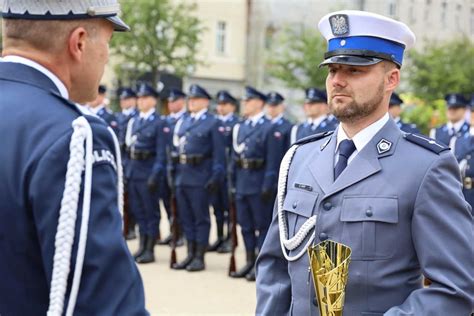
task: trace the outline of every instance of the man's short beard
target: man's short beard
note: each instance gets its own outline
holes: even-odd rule
[[[347,123],[353,123],[358,121],[363,118],[368,116],[376,111],[379,105],[383,99],[384,83],[382,81],[377,89],[376,93],[373,98],[361,104],[358,103],[354,100],[350,103],[343,107],[336,107],[333,105],[334,99],[330,99],[329,102],[330,111],[340,122]]]

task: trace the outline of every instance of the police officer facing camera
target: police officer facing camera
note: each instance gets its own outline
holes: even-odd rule
[[[405,123],[401,118],[400,116],[402,112],[401,104],[402,105],[403,104],[403,100],[394,92],[393,92],[390,98],[389,107],[389,113],[391,117],[395,122],[399,128],[403,131],[407,133],[420,133],[420,132],[416,126],[416,124]]]
[[[344,244],[352,249],[345,294],[344,315],[467,315],[471,313],[474,294],[474,272],[472,268],[473,249],[472,244],[473,228],[470,208],[462,196],[459,169],[455,158],[446,146],[417,134],[403,134],[388,114],[390,96],[399,84],[403,52],[414,45],[415,36],[405,24],[376,14],[362,11],[341,11],[327,14],[320,20],[319,29],[328,41],[328,50],[321,65],[328,68],[326,83],[330,110],[341,122],[334,133],[323,133],[296,142],[289,150],[282,162],[279,181],[280,185],[272,222],[257,262],[257,315],[319,315],[307,252],[308,245],[330,240]],[[422,287],[423,275],[433,281],[429,287]]]
[[[314,134],[328,131],[332,131],[336,128],[338,123],[337,120],[331,119],[328,114],[327,96],[326,91],[315,88],[309,88],[305,90],[304,112],[307,118],[306,122],[293,126],[291,131],[290,142],[292,144],[298,140]]]
[[[464,134],[469,133],[469,124],[465,120],[466,110],[468,106],[468,102],[462,94],[451,93],[446,95],[445,98],[447,109],[447,116],[448,122],[440,127],[432,129],[430,132],[430,137],[450,147],[454,153],[456,139],[461,138]]]
[[[293,126],[291,122],[286,118],[284,116],[285,107],[284,102],[284,97],[279,93],[274,91],[267,94],[266,99],[266,105],[265,107],[266,113],[271,122],[273,126],[273,132],[275,137],[281,138],[281,142],[282,146],[280,146],[279,151],[274,153],[277,157],[281,160],[286,152],[290,145],[290,136],[291,130]]]
[[[130,200],[130,208],[138,224],[140,232],[139,249],[134,255],[136,263],[150,263],[155,261],[154,250],[155,241],[159,236],[160,211],[158,202],[161,188],[160,184],[165,176],[166,157],[164,151],[165,137],[163,133],[164,121],[156,112],[158,93],[155,89],[147,84],[141,84],[137,92],[139,115],[130,120],[127,129],[126,142],[130,158],[130,163],[127,169],[129,182],[128,189]]]
[[[95,99],[108,56],[108,44],[114,31],[126,31],[128,27],[117,15],[120,9],[117,1],[74,0],[26,1],[4,0],[2,9],[3,23],[3,57],[0,63],[0,132],[8,137],[2,142],[0,176],[0,314],[5,315],[111,315],[119,313],[126,315],[148,315],[145,309],[143,285],[139,273],[122,236],[121,202],[122,178],[119,149],[115,145],[115,136],[103,121],[74,103],[84,104]]]
[[[217,191],[220,180],[224,175],[225,160],[224,155],[223,139],[218,130],[218,120],[208,110],[211,97],[207,91],[198,85],[191,85],[188,96],[188,107],[190,114],[181,118],[174,130],[173,144],[179,154],[175,180],[178,212],[187,243],[187,257],[172,267],[176,270],[185,269],[190,272],[201,271],[205,269],[204,255],[208,246],[210,229],[209,200],[209,194]]]

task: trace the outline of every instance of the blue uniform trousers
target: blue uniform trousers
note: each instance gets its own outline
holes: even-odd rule
[[[196,242],[202,245],[208,245],[210,227],[209,202],[208,191],[204,187],[190,186],[178,186],[176,189],[177,204],[180,222],[187,240],[191,242]]]
[[[129,193],[130,208],[139,226],[140,234],[145,234],[157,238],[159,230],[160,212],[158,201],[158,192],[153,193],[148,189],[146,180],[139,180],[131,179],[129,182]]]
[[[238,223],[241,227],[241,230],[244,241],[245,247],[247,251],[252,251],[256,249],[260,250],[262,246],[268,229],[271,222],[273,206],[273,202],[264,202],[262,199],[260,194],[251,194],[247,195],[237,194],[236,197],[237,219]],[[258,238],[256,235],[256,231],[258,231]]]
[[[211,204],[213,207],[217,225],[222,225],[229,220],[226,215],[226,212],[228,215],[229,205],[228,190],[227,181],[224,181],[219,187],[218,191],[210,196]]]
[[[160,181],[159,197],[162,201],[168,218],[169,220],[172,214],[171,211],[171,206],[170,202],[171,198],[171,190],[167,182],[166,177],[163,177],[162,181]]]

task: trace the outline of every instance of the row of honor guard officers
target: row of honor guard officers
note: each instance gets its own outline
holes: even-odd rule
[[[199,271],[205,269],[204,254],[209,251],[227,253],[231,250],[229,218],[229,191],[234,195],[238,223],[241,229],[246,255],[246,263],[230,277],[255,280],[255,260],[264,240],[271,219],[280,162],[287,149],[295,141],[314,134],[334,130],[339,122],[328,112],[326,92],[311,87],[305,91],[304,111],[307,118],[304,122],[294,126],[284,116],[284,97],[277,92],[264,93],[252,87],[246,87],[242,102],[243,120],[236,115],[237,99],[224,89],[216,94],[217,115],[210,113],[209,106],[212,98],[206,90],[198,85],[191,85],[188,95],[177,89],[170,90],[168,100],[169,116],[162,116],[155,113],[158,91],[143,83],[136,94],[129,88],[123,89],[120,96],[122,112],[114,116],[103,106],[103,100],[95,106],[94,112],[105,120],[116,130],[122,150],[131,213],[138,224],[140,235],[139,250],[134,255],[138,263],[154,262],[154,241],[159,238],[160,209],[157,201],[161,199],[170,220],[170,187],[176,188],[178,222],[186,240],[187,256],[181,261],[173,265],[174,269],[185,269],[189,271]],[[468,124],[463,119],[468,102],[459,95],[447,96],[448,114],[449,123],[431,132],[436,139],[454,147],[464,178],[464,192],[469,202],[474,175],[470,167],[474,149]],[[408,133],[420,133],[415,125],[403,122],[400,118],[402,100],[395,92],[390,99],[390,115],[400,129]],[[213,208],[218,238],[209,246],[210,220],[209,205]],[[166,244],[171,241],[169,236],[158,243]],[[134,107],[138,96],[138,108]]]

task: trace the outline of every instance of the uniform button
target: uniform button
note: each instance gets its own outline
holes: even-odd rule
[[[322,241],[324,241],[328,239],[328,235],[325,233],[320,233],[319,235],[319,239]]]
[[[371,209],[367,209],[366,212],[366,216],[368,217],[372,217],[373,215],[373,213]]]
[[[324,210],[328,211],[331,210],[332,206],[333,205],[329,202],[325,202],[323,206]]]
[[[292,205],[292,208],[295,209],[296,209],[297,205],[297,204],[296,200]]]

